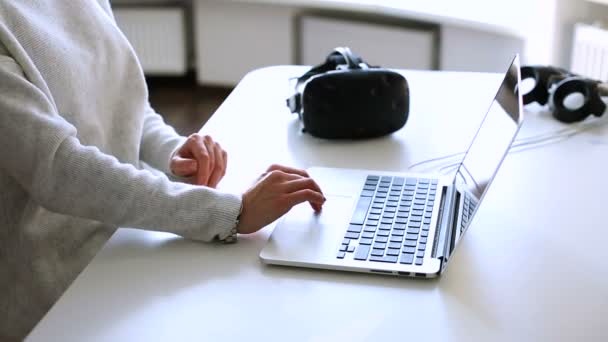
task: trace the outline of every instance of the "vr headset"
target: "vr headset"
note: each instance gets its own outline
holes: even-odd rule
[[[521,68],[521,75],[522,81],[529,79],[534,79],[535,83],[533,88],[527,93],[523,95],[523,101],[525,105],[534,102],[544,105],[548,103],[554,117],[561,122],[570,123],[581,121],[591,115],[599,117],[603,114],[606,109],[606,103],[602,100],[601,96],[608,96],[608,84],[595,80],[579,76],[563,69],[549,66],[525,66]],[[583,101],[580,106],[574,106],[566,104],[567,97],[574,94],[578,94],[582,97]]]
[[[320,138],[333,139],[358,139],[378,137],[392,133],[403,127],[407,121],[409,110],[409,90],[407,81],[401,74],[383,68],[370,66],[346,47],[338,47],[330,53],[323,64],[317,65],[297,79],[294,95],[287,99],[287,105],[292,113],[297,113],[303,125],[303,131]]]

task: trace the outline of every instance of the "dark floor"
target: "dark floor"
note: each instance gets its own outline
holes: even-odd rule
[[[187,76],[181,77],[148,77],[147,79],[150,95],[150,101],[153,108],[162,115],[167,123],[175,128],[178,133],[185,136],[198,131],[211,116],[233,89],[229,88],[213,87],[206,87],[197,85],[195,74],[188,74]]]

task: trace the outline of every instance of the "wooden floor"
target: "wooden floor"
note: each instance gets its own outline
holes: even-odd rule
[[[203,125],[212,115],[230,93],[233,90],[229,88],[209,87],[202,87],[197,84],[195,75],[191,74],[184,77],[151,77],[147,78],[151,105],[158,113],[162,115],[167,123],[175,128],[178,133],[185,136],[198,131]]]

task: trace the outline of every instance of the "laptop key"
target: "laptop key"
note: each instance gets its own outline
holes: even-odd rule
[[[388,248],[391,249],[397,249],[397,250],[401,249],[401,243],[397,242],[391,242],[388,244]]]
[[[394,235],[390,237],[390,242],[394,242],[401,243],[403,240],[403,236],[400,236]]]
[[[380,219],[380,215],[378,214],[369,214],[367,218],[369,220],[378,220]]]
[[[417,244],[415,240],[405,240],[403,244],[403,246],[410,247],[416,247]]]
[[[404,218],[408,218],[409,216],[409,212],[404,210],[399,210],[396,215],[397,217]]]
[[[374,243],[373,248],[376,249],[382,249],[382,250],[386,249],[386,243]]]
[[[396,224],[393,226],[393,230],[405,230],[406,226],[406,224]]]
[[[360,233],[362,229],[363,226],[361,225],[349,225],[347,232]]]
[[[417,241],[418,237],[418,235],[416,234],[406,234],[406,240],[410,240]]]
[[[360,246],[363,245],[371,245],[372,243],[372,239],[370,238],[363,238],[359,240],[359,244]]]
[[[362,235],[363,238],[373,238],[375,234],[374,232],[364,232]]]
[[[384,243],[388,242],[388,237],[384,236],[377,236],[375,240],[376,243]]]
[[[422,216],[424,212],[425,211],[419,210],[412,210],[410,214],[412,216]]]
[[[391,228],[391,225],[389,224],[380,224],[379,226],[379,230],[389,230],[390,232]]]
[[[385,230],[382,230],[378,232],[377,235],[377,236],[388,237],[389,235],[389,231]]]
[[[338,252],[337,257],[337,258],[342,259],[345,257],[345,252]]]
[[[354,214],[351,218],[351,224],[356,224],[363,225],[368,210],[371,203],[372,199],[371,197],[360,197],[357,203]]]
[[[389,249],[386,251],[386,255],[389,256],[399,256],[400,253],[398,249]]]
[[[415,264],[418,265],[422,265],[423,261],[423,258],[416,258],[416,260]]]
[[[414,259],[414,255],[412,254],[410,254],[402,253],[400,257],[400,263],[403,264],[412,264]]]
[[[366,227],[362,230],[365,232],[367,232],[374,233],[376,231],[376,227],[374,226],[364,226]]]
[[[403,253],[414,254],[416,252],[416,248],[414,247],[403,247],[402,251]]]
[[[384,249],[372,249],[371,254],[371,256],[383,256],[384,254]]]
[[[373,197],[374,195],[374,191],[364,190],[361,192],[361,196],[366,197]]]
[[[369,260],[372,261],[383,262],[392,263],[396,263],[397,261],[397,256],[385,255],[387,256],[374,256],[372,255]]]
[[[418,250],[424,251],[426,248],[426,243],[420,243],[418,246]]]
[[[427,241],[427,237],[421,237],[419,241],[421,243],[425,243],[426,245]]]
[[[367,219],[365,223],[366,225],[367,226],[376,226],[378,225],[378,221],[376,220],[372,220],[368,219],[368,221]]]
[[[418,234],[420,231],[420,229],[418,228],[409,227],[407,230],[407,233],[410,234]]]
[[[347,250],[348,246],[346,245],[341,245],[340,249],[338,250],[341,252],[345,252]]]
[[[421,226],[421,222],[411,221],[408,223],[408,227],[420,228]]]
[[[345,234],[345,238],[352,239],[358,239],[359,237],[359,233],[348,232]]]
[[[392,236],[403,236],[404,234],[404,230],[393,230],[391,233]]]
[[[351,245],[349,247],[348,245],[347,252],[351,253],[354,252],[355,248],[355,246]]]
[[[357,260],[366,260],[368,256],[370,248],[370,246],[369,245],[365,245],[359,244],[355,252],[354,259]]]

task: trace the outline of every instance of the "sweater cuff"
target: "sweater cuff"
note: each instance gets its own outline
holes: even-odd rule
[[[242,210],[242,201],[241,197],[234,194],[224,194],[224,198],[220,207],[217,208],[218,222],[218,230],[215,239],[224,243],[232,243],[236,242],[238,221],[239,221]]]

